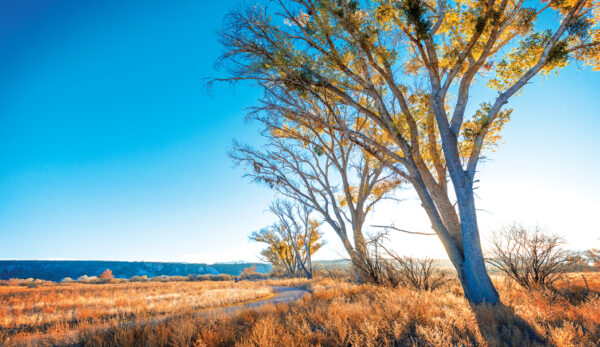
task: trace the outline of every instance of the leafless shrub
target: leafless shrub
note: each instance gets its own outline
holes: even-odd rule
[[[210,281],[211,279],[211,275],[205,274],[200,274],[196,275],[191,275],[190,277],[190,281]]]
[[[451,277],[449,273],[437,266],[435,260],[427,257],[421,258],[402,256],[382,246],[388,257],[386,264],[386,280],[391,285],[395,286],[411,287],[418,290],[435,290],[440,288],[450,281]]]
[[[382,232],[374,235],[369,235],[369,239],[366,243],[366,249],[362,252],[357,252],[355,257],[352,261],[352,265],[354,272],[355,281],[361,283],[371,283],[381,285],[389,285],[387,277],[391,275],[387,273],[390,268],[388,260],[384,258],[383,251],[383,242],[387,236],[387,232]]]
[[[402,256],[388,249],[384,246],[383,242],[387,236],[386,232],[375,235],[369,242],[369,251],[367,256],[362,263],[361,272],[366,275],[367,280],[372,283],[396,287],[400,286],[405,287],[411,287],[418,290],[434,290],[439,288],[446,284],[451,278],[448,272],[441,269],[436,265],[434,259],[426,258],[418,258]]]
[[[234,276],[227,274],[220,274],[216,276],[214,280],[219,281],[230,281],[234,280]]]
[[[267,278],[267,275],[256,271],[256,267],[257,266],[253,265],[252,266],[248,268],[244,268],[242,272],[239,276],[238,278],[242,280],[259,280]]]
[[[325,278],[343,280],[348,280],[352,277],[351,272],[351,266],[335,265],[329,265],[325,266],[317,265],[314,269],[315,274],[315,278]]]
[[[393,267],[395,271],[387,271],[394,274],[394,279],[399,285],[407,287],[412,287],[419,290],[435,290],[445,285],[451,278],[448,272],[441,269],[435,264],[435,260],[430,258],[420,258],[401,256],[390,254],[392,260],[388,263]]]
[[[492,247],[488,263],[527,289],[551,287],[558,277],[569,268],[571,253],[561,248],[565,243],[564,239],[558,235],[545,233],[540,227],[536,227],[532,230],[528,230],[517,224],[513,224],[495,233],[492,242]]]
[[[56,282],[44,280],[29,278],[25,279],[11,278],[8,280],[0,280],[0,285],[3,286],[18,286],[34,288],[41,286],[52,285]]]

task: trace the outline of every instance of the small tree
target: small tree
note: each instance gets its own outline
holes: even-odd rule
[[[254,265],[251,266],[243,269],[243,274],[248,275],[255,275],[257,273],[256,270],[256,266]]]
[[[278,219],[276,223],[251,234],[250,240],[265,243],[269,246],[261,252],[264,259],[273,264],[276,270],[284,270],[288,276],[302,276],[302,274],[308,278],[312,278],[312,255],[323,246],[322,233],[318,230],[321,224],[310,217],[311,211],[306,205],[296,204],[281,200],[276,200],[269,209]]]
[[[263,260],[271,263],[276,271],[284,271],[287,275],[291,276],[295,274],[295,255],[291,248],[280,236],[278,232],[278,224],[273,224],[273,225],[263,228],[258,231],[254,231],[248,238],[252,241],[259,242],[267,244],[269,246],[261,251],[261,255]]]
[[[112,271],[109,269],[107,269],[99,275],[98,278],[102,280],[110,280],[114,279],[114,277]]]
[[[539,226],[530,231],[517,224],[513,224],[495,233],[492,242],[492,248],[488,263],[527,289],[546,287],[550,287],[560,274],[567,270],[570,264],[570,253],[562,248],[565,243],[564,239],[558,235],[545,233]]]
[[[244,268],[242,272],[239,277],[240,279],[244,279],[255,280],[264,277],[263,274],[260,273],[256,271],[256,266],[254,265],[249,266],[251,267]]]

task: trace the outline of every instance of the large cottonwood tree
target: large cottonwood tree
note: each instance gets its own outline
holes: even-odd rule
[[[600,64],[599,0],[551,0],[547,2],[516,0],[471,0],[456,2],[425,0],[294,0],[257,4],[229,13],[219,36],[226,50],[219,62],[228,74],[224,80],[255,80],[265,91],[269,103],[264,106],[300,116],[343,134],[394,170],[412,184],[436,232],[456,269],[466,296],[472,302],[499,303],[498,295],[486,271],[481,249],[474,194],[475,175],[483,153],[499,140],[502,127],[508,120],[512,110],[505,106],[535,75],[548,75],[575,60],[598,69]],[[483,100],[478,109],[468,114],[471,88],[476,84],[480,88],[489,87],[498,92],[489,100]],[[336,111],[337,104],[352,107],[356,112],[353,119],[342,118]],[[307,99],[327,111],[318,113],[301,105]],[[355,127],[365,122],[367,127]]]

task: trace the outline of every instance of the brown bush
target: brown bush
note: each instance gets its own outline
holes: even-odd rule
[[[387,266],[392,268],[386,270],[388,282],[395,286],[409,286],[418,290],[435,290],[447,284],[452,278],[451,274],[437,267],[434,259],[426,258],[418,258],[394,255],[394,257],[389,261]]]
[[[256,267],[257,266],[253,265],[252,266],[248,268],[244,268],[242,272],[239,276],[239,279],[246,280],[255,280],[266,279],[268,276],[266,274],[260,273],[256,271]]]
[[[384,285],[394,287],[402,286],[407,287],[411,287],[418,290],[434,290],[439,288],[449,282],[452,277],[448,272],[441,269],[437,266],[434,259],[426,258],[418,258],[402,256],[389,249],[383,244],[387,237],[387,232],[383,232],[371,237],[368,243],[369,245],[368,251],[361,261],[353,262],[362,281],[379,285]]]
[[[107,269],[99,275],[98,278],[104,280],[110,280],[114,279],[114,277],[112,271],[109,269]]]
[[[234,280],[234,276],[226,274],[220,274],[216,276],[215,275],[214,280],[219,281],[232,281]]]
[[[489,264],[527,289],[550,287],[570,266],[571,254],[562,248],[565,242],[562,237],[545,233],[541,228],[536,227],[532,230],[528,230],[519,225],[515,224],[507,227],[494,234],[490,255],[487,260]]]
[[[349,281],[352,277],[351,268],[350,266],[336,265],[329,265],[325,266],[316,265],[314,268],[314,278],[323,278],[336,279],[342,281]]]
[[[194,280],[201,281],[210,281],[211,279],[211,275],[205,274],[201,274],[203,275],[198,275],[194,277]]]

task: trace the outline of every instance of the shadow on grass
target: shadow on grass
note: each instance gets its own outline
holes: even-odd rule
[[[496,306],[484,305],[472,305],[472,309],[476,316],[477,321],[481,334],[488,344],[489,347],[510,346],[553,346],[548,340],[538,334],[532,326],[515,313],[513,309],[502,304]]]

